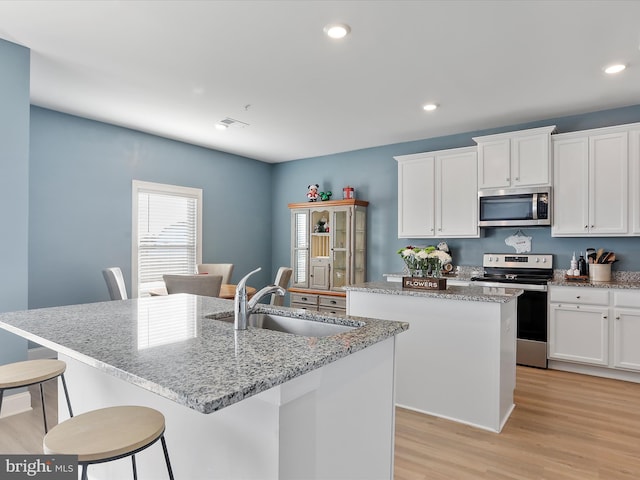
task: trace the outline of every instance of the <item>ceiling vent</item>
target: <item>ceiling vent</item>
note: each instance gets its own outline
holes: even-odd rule
[[[229,128],[244,128],[250,125],[246,123],[229,117],[228,117],[218,122],[223,125],[224,125]]]

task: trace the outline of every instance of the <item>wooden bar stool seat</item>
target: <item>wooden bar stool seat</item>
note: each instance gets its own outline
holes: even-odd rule
[[[39,383],[45,433],[48,432],[45,404],[42,383],[58,377],[62,380],[70,416],[73,416],[66,384],[64,377],[64,373],[66,369],[66,363],[62,361],[53,359],[39,359],[12,363],[0,366],[0,411],[5,390],[31,386]]]
[[[82,467],[82,479],[87,479],[87,465],[106,462],[130,456],[132,460],[134,479],[137,479],[135,454],[147,448],[160,438],[170,480],[174,478],[164,437],[165,419],[162,413],[151,408],[139,406],[117,406],[90,411],[71,418],[57,425],[44,438],[43,445],[45,454],[59,454],[78,455],[78,462]]]

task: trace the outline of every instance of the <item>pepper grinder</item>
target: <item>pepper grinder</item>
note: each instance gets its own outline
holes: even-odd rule
[[[583,255],[581,251],[581,254],[578,261],[578,268],[580,276],[587,276],[587,264]]]

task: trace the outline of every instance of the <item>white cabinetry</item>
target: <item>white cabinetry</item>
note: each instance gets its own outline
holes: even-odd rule
[[[630,205],[631,225],[630,229],[632,234],[636,235],[640,235],[640,124],[635,124],[629,131],[629,161],[630,183]]]
[[[478,145],[478,189],[551,185],[551,166],[550,135],[555,130],[555,126],[539,128],[473,138]]]
[[[475,147],[462,148],[394,157],[398,162],[398,238],[463,237],[479,237],[477,213],[477,156]]]
[[[556,368],[633,381],[640,382],[640,290],[632,289],[612,289],[606,288],[550,286],[549,291],[549,350],[548,355],[550,368]]]
[[[556,288],[551,287],[550,291],[549,342],[549,358],[597,365],[607,365],[609,361],[609,306],[608,290],[564,287]]]
[[[613,366],[633,370],[640,371],[640,292],[623,290],[625,291],[615,291],[613,300],[614,306],[613,334],[614,344],[614,351]]]
[[[557,135],[553,139],[554,161],[554,195],[552,236],[615,236],[628,234],[628,178],[629,174],[628,155],[628,134],[625,128],[611,128]]]

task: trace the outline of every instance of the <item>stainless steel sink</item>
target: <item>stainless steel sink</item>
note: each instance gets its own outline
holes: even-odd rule
[[[261,313],[252,313],[249,317],[248,325],[251,327],[272,330],[297,335],[311,337],[325,337],[354,330],[359,327],[335,324],[278,315]],[[234,316],[229,317],[217,318],[217,320],[234,323]]]

